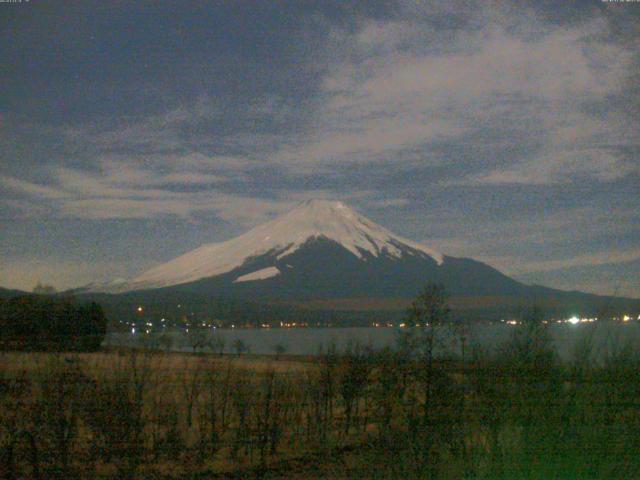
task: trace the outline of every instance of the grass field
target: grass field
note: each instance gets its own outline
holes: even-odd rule
[[[633,349],[621,349],[599,363],[590,360],[587,342],[570,364],[562,364],[540,337],[528,334],[513,340],[498,356],[476,351],[464,359],[451,357],[427,362],[421,350],[372,352],[357,345],[341,355],[331,351],[314,357],[217,356],[139,351],[116,351],[86,354],[0,352],[0,478],[476,478],[480,479],[551,478],[640,478],[640,400],[639,357]]]

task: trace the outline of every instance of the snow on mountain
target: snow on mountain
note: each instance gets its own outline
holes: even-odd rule
[[[237,283],[250,281],[259,280],[270,278],[278,275],[282,272],[276,267],[269,267],[247,274],[241,276],[236,279],[233,283]]]
[[[383,227],[360,215],[341,202],[318,200],[310,200],[278,218],[258,226],[235,238],[227,241],[203,245],[196,249],[144,273],[117,290],[122,291],[155,288],[182,284],[226,273],[244,264],[247,259],[270,253],[280,259],[293,253],[311,239],[324,238],[336,242],[360,259],[366,261],[368,255],[375,257],[382,255],[400,259],[405,254],[430,256],[440,265],[443,260],[443,255],[427,247],[396,235]],[[239,282],[272,277],[280,273],[276,268],[272,267],[249,273],[235,280]]]

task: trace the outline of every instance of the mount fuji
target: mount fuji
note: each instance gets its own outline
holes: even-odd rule
[[[261,225],[236,238],[223,242],[204,245],[175,259],[146,272],[121,287],[130,290],[157,288],[190,283],[202,279],[224,275],[234,283],[255,282],[275,277],[298,276],[301,269],[307,270],[310,265],[322,260],[328,253],[345,257],[346,261],[361,268],[377,261],[399,261],[407,257],[413,257],[428,263],[443,264],[444,257],[436,251],[407,239],[395,235],[383,227],[358,214],[343,203],[318,200],[310,200],[276,219]],[[318,270],[325,269],[330,266],[320,264]]]
[[[454,298],[472,298],[483,303],[517,299],[521,303],[545,299],[543,303],[577,303],[601,301],[607,298],[575,292],[567,292],[523,284],[479,261],[445,255],[427,246],[397,235],[359,214],[340,201],[310,200],[299,205],[294,209],[235,238],[222,242],[203,245],[168,262],[155,267],[130,280],[115,281],[108,284],[87,286],[84,293],[134,294],[153,293],[154,298],[169,293],[214,298],[231,298],[270,302],[289,302],[308,305],[315,303],[324,308],[357,309],[364,304],[367,310],[373,305],[401,308],[428,282],[441,283]]]

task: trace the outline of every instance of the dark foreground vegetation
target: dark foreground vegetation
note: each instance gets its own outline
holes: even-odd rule
[[[570,362],[560,362],[538,312],[526,316],[509,341],[489,352],[466,345],[464,327],[448,325],[449,311],[443,289],[430,287],[414,302],[396,349],[377,351],[355,344],[342,353],[331,347],[311,358],[263,357],[162,353],[151,350],[127,350],[98,353],[62,352],[56,331],[41,330],[43,338],[54,340],[54,352],[0,352],[0,478],[238,478],[320,478],[539,479],[640,478],[640,354],[629,346],[594,357],[589,325]],[[101,319],[96,306],[80,307],[41,300],[27,304],[35,319],[48,304],[53,310],[47,323],[66,328],[61,319]],[[4,305],[3,312],[24,311],[25,306]]]
[[[101,306],[95,303],[79,303],[75,299],[40,295],[21,295],[4,299],[0,297],[0,350],[26,350],[37,351],[41,350],[58,351],[95,351],[99,349],[107,331],[107,320]]]
[[[86,354],[72,353],[0,353],[0,478],[476,478],[480,479],[555,478],[640,478],[640,397],[639,358],[636,352],[624,348],[609,354],[600,364],[591,359],[588,336],[570,364],[559,364],[539,324],[523,326],[510,342],[493,353],[470,351],[465,357],[431,358],[429,330],[420,329],[403,339],[400,349],[374,352],[358,345],[341,354],[329,350],[311,359],[300,360],[130,351]]]

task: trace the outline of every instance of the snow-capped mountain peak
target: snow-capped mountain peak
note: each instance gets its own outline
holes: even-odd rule
[[[375,257],[383,255],[399,259],[406,253],[430,256],[440,265],[444,259],[441,254],[420,244],[398,236],[383,227],[360,215],[340,201],[308,200],[292,210],[233,239],[218,243],[207,244],[142,274],[126,285],[120,291],[163,287],[191,282],[229,272],[242,265],[249,259],[269,253],[279,260],[298,250],[310,240],[322,238],[335,242],[360,259],[366,260],[368,255]],[[245,275],[237,281],[249,281],[274,276],[281,273],[273,267],[263,274]]]
[[[423,252],[434,258],[440,264],[442,260],[442,255],[424,246],[398,236],[381,226],[360,215],[340,201],[314,200],[308,200],[291,211],[247,233],[269,232],[269,243],[278,237],[279,245],[291,244],[286,250],[279,254],[279,259],[293,252],[310,238],[323,237],[338,243],[358,257],[362,259],[365,252],[377,257],[384,251],[391,256],[400,257],[402,252],[398,244],[402,244]]]

